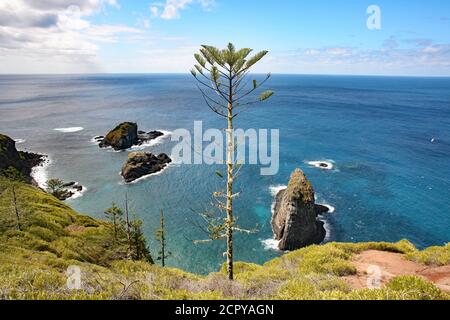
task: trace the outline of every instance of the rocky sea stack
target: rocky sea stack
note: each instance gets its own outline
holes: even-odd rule
[[[121,173],[126,182],[129,183],[134,181],[144,176],[156,173],[164,169],[172,160],[165,154],[155,155],[151,153],[141,152],[133,152],[128,155],[128,159],[122,168],[122,172]]]
[[[15,141],[6,135],[0,134],[0,176],[4,176],[15,179],[19,178],[25,180],[26,182],[36,184],[36,183],[31,176],[32,168],[41,164],[44,162],[45,156],[43,155],[16,150]]]
[[[157,131],[152,131],[147,133],[143,131],[138,131],[138,124],[131,122],[125,122],[118,125],[105,136],[98,136],[93,139],[99,142],[100,148],[111,147],[115,150],[124,150],[136,145],[140,145],[144,143],[152,140],[164,135],[164,133]]]
[[[272,228],[274,232],[275,239],[280,241],[278,246],[280,250],[295,250],[313,244],[319,244],[324,240],[326,233],[323,222],[317,219],[317,215],[328,211],[328,208],[315,204],[315,196],[313,188],[309,180],[307,179],[302,170],[296,169],[291,176],[287,189],[281,190],[276,196],[276,202],[273,213],[272,222]]]

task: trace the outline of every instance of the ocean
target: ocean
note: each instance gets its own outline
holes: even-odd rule
[[[268,102],[244,110],[236,119],[237,128],[280,129],[280,170],[275,176],[261,176],[258,165],[244,166],[236,183],[236,190],[242,192],[234,204],[239,226],[258,229],[254,234],[236,234],[235,244],[235,260],[262,263],[281,254],[273,248],[270,220],[274,193],[287,183],[291,172],[298,167],[303,169],[315,188],[317,201],[335,209],[322,218],[326,223],[328,241],[353,242],[411,240],[418,248],[450,242],[450,78],[275,75],[266,86],[276,92]],[[194,272],[205,273],[218,270],[224,259],[225,242],[195,244],[194,240],[206,239],[206,235],[198,225],[198,213],[208,209],[212,193],[222,188],[224,182],[215,173],[221,166],[197,165],[172,165],[163,172],[132,184],[124,184],[119,173],[128,153],[100,149],[91,139],[97,135],[103,135],[120,122],[135,121],[143,131],[160,130],[171,132],[179,128],[193,129],[194,120],[202,120],[204,128],[224,128],[225,123],[205,105],[192,76],[179,74],[123,75],[0,76],[0,132],[18,140],[18,149],[47,154],[50,160],[48,166],[37,173],[41,179],[58,177],[66,181],[76,181],[86,187],[87,191],[66,202],[80,212],[100,219],[113,201],[121,205],[127,192],[133,214],[144,221],[144,231],[154,255],[159,249],[153,235],[159,224],[159,211],[163,210],[166,217],[168,249],[173,253],[166,264]],[[167,137],[140,149],[157,153],[170,153],[174,143]],[[327,161],[333,164],[333,170],[319,170],[310,161]]]

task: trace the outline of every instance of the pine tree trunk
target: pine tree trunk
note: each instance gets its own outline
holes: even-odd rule
[[[116,219],[116,215],[117,214],[113,213],[113,217],[114,233],[114,240],[117,241],[117,226]]]
[[[131,258],[132,250],[131,235],[129,218],[128,203],[128,197],[126,192],[125,197],[125,206],[126,220],[127,232],[128,250],[128,256],[129,260]]]
[[[227,259],[227,274],[229,280],[233,280],[233,230],[232,228],[234,223],[233,212],[232,205],[233,207],[233,158],[234,146],[233,123],[233,105],[229,102],[228,111],[228,124],[227,135],[228,141],[227,148],[227,199],[226,203],[227,219],[227,229],[226,231],[227,249],[226,255]]]
[[[134,228],[135,240],[135,252],[136,260],[140,260],[141,258],[141,252],[139,244],[139,239],[140,229],[139,231],[137,227]]]
[[[16,186],[12,185],[12,188],[13,204],[15,212],[16,220],[16,226],[18,230],[21,230],[20,218],[20,214],[17,205],[17,199],[16,194],[15,187]]]
[[[161,256],[162,263],[162,267],[165,267],[165,242],[164,217],[162,211],[161,213],[161,250],[162,258]]]

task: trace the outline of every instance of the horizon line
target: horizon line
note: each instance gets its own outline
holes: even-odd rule
[[[0,76],[80,76],[109,75],[190,75],[190,72],[92,72],[90,73],[0,73]],[[315,73],[276,73],[272,72],[264,73],[259,72],[255,73],[249,73],[255,75],[265,75],[269,73],[272,75],[291,76],[323,76],[350,77],[380,77],[403,78],[450,78],[450,75],[401,75],[379,74],[337,74]]]

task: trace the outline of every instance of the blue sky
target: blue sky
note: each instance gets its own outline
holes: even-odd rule
[[[306,1],[294,0],[165,0],[155,1],[127,0],[0,0],[0,73],[70,73],[113,72],[127,73],[140,72],[188,72],[193,62],[192,56],[201,43],[222,46],[231,41],[239,46],[270,50],[270,55],[257,67],[256,72],[323,74],[357,74],[450,76],[450,1],[432,0],[374,0],[370,1],[360,0],[345,1],[331,0]],[[366,11],[370,5],[377,5],[381,11],[381,30],[368,30],[366,23],[369,16]]]

